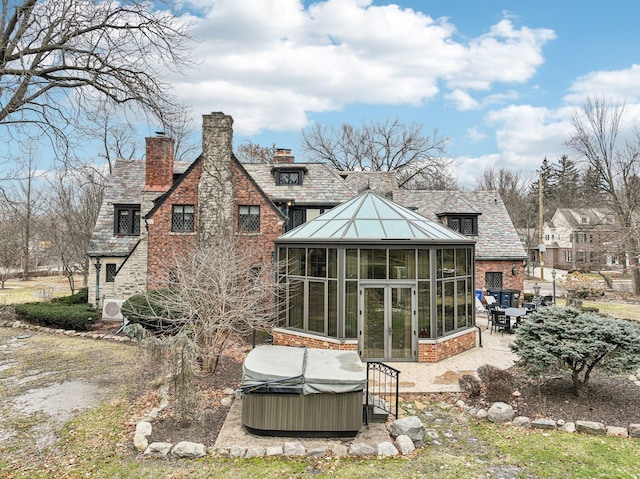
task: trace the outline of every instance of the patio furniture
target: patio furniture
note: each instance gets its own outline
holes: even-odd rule
[[[504,312],[507,318],[508,328],[509,332],[513,332],[513,328],[517,328],[521,324],[522,320],[527,314],[527,310],[524,308],[506,308]],[[512,329],[511,325],[511,321],[512,317],[515,321],[515,323]]]
[[[495,330],[504,333],[505,331],[510,332],[509,321],[506,315],[504,310],[499,308],[495,308],[490,311],[492,317],[490,333],[491,333]]]

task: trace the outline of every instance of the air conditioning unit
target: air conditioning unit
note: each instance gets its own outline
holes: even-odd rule
[[[124,319],[121,310],[122,305],[125,300],[119,299],[103,299],[102,317],[103,321],[123,321]]]

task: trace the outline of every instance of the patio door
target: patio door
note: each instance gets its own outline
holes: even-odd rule
[[[360,350],[362,358],[366,360],[402,360],[406,361],[415,360],[414,352],[416,348],[415,341],[415,287],[411,286],[378,285],[361,287],[360,324]]]

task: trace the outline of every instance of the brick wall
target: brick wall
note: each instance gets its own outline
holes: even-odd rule
[[[171,187],[173,180],[174,158],[174,151],[175,143],[173,139],[163,136],[146,138],[145,182],[145,190],[150,191],[166,191]]]
[[[418,362],[437,362],[453,356],[476,347],[476,330],[474,329],[432,342],[421,341],[418,345]],[[358,346],[356,340],[343,340],[311,335],[311,334],[277,328],[273,332],[273,344],[277,345],[297,347],[306,347],[323,349],[340,350],[347,350],[358,351]]]
[[[450,337],[446,337],[433,342],[419,341],[418,348],[418,362],[437,362],[453,356],[476,347],[476,329],[453,335]]]
[[[302,333],[295,331],[287,330],[276,328],[273,332],[273,344],[276,345],[296,347],[305,347],[323,349],[357,351],[357,342],[354,340],[346,340],[349,342],[333,338],[329,338]]]
[[[497,261],[499,260],[488,261],[480,260],[475,263],[476,272],[475,277],[475,288],[486,292],[485,275],[486,272],[501,272],[503,280],[503,289],[514,289],[519,291],[523,291],[524,281],[524,267],[521,261]],[[515,264],[516,270],[516,275],[512,275],[512,269]],[[521,293],[521,303],[523,298]]]

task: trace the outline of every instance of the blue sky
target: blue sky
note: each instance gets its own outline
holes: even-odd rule
[[[316,2],[295,0],[182,0],[183,19],[194,24],[196,68],[177,74],[167,73],[176,95],[192,108],[194,123],[199,130],[202,114],[220,110],[233,116],[236,145],[246,139],[264,146],[290,148],[298,161],[305,161],[299,147],[302,129],[316,123],[332,125],[399,118],[407,123],[420,122],[429,134],[435,129],[451,139],[449,152],[460,187],[469,187],[487,166],[512,168],[532,177],[544,157],[552,161],[569,152],[564,145],[571,129],[568,117],[590,95],[604,96],[615,101],[626,101],[626,130],[640,119],[640,32],[636,24],[640,16],[640,2],[633,0],[596,1],[592,0],[448,0],[414,1],[329,0]],[[159,128],[155,125],[140,125],[140,142]]]
[[[297,160],[305,160],[298,148],[302,129],[314,123],[333,125],[399,117],[404,122],[420,121],[428,133],[434,129],[451,138],[449,150],[460,186],[473,187],[473,179],[487,166],[510,168],[532,174],[545,156],[552,161],[568,151],[564,145],[570,131],[568,116],[590,95],[603,95],[615,100],[626,100],[627,119],[634,121],[640,109],[640,33],[636,23],[640,15],[640,2],[629,0],[532,1],[466,0],[401,1],[333,0],[318,2],[247,0],[193,1],[188,3],[197,14],[195,34],[201,41],[195,54],[203,61],[197,70],[174,80],[177,94],[194,107],[197,124],[201,113],[218,110],[233,115],[236,142],[248,139],[258,144],[292,148]]]

